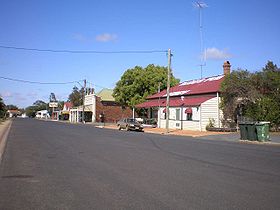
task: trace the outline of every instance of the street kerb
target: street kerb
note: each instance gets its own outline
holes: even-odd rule
[[[222,135],[227,133],[216,132],[212,132],[210,133],[206,131],[200,131],[182,130],[171,129],[170,128],[169,133],[166,134],[166,129],[160,128],[144,128],[144,132],[147,133],[160,134],[169,135],[184,136],[199,137],[211,135]],[[102,128],[113,129],[117,129],[117,126],[115,125],[107,125],[103,126],[96,126],[94,127]]]
[[[6,145],[7,139],[10,129],[12,122],[12,120],[8,120],[4,122],[2,123],[4,124],[0,125],[0,162],[1,164],[2,157],[4,153]]]

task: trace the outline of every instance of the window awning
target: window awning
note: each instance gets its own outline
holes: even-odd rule
[[[186,109],[185,112],[187,114],[192,114],[192,107],[191,109],[190,107]]]

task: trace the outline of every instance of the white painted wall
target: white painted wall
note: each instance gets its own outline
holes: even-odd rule
[[[222,125],[221,123],[223,115],[221,110],[219,108],[220,98],[215,97],[213,98],[208,100],[201,104],[201,106],[195,107],[190,107],[192,108],[193,118],[192,116],[192,121],[187,121],[187,115],[184,111],[189,107],[184,107],[181,109],[181,107],[170,107],[170,111],[169,128],[172,129],[194,130],[198,131],[200,130],[204,131],[206,130],[206,126],[209,122],[209,118],[210,118],[214,119],[215,123],[216,128],[217,127]],[[161,128],[165,128],[166,126],[166,120],[164,119],[164,115],[163,111],[166,107],[161,107],[158,112],[158,127]],[[180,108],[182,112],[181,111],[180,120],[175,120],[176,118],[176,109],[177,109]],[[182,117],[182,122],[181,120]]]
[[[218,103],[219,103],[220,99],[219,100],[219,102],[217,96],[216,98],[215,96],[214,98],[210,99],[205,102],[201,104],[201,122],[202,130],[205,131],[206,129],[207,124],[209,123],[209,118],[214,119],[215,123],[215,127],[218,127],[220,124],[221,126],[221,121],[222,117],[221,113],[222,113],[218,107],[219,107]]]
[[[190,130],[199,131],[200,129],[199,121],[183,121],[183,130]]]

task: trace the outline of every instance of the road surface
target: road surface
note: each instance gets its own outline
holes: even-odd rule
[[[0,168],[0,209],[6,210],[13,209],[60,209],[171,209],[280,209],[280,146],[244,144],[235,142],[208,140],[200,140],[192,138],[150,134],[95,128],[91,125],[74,125],[65,123],[35,120],[31,119],[15,119],[11,128],[5,153]]]

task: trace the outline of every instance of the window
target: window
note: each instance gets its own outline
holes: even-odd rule
[[[166,117],[166,108],[164,108],[163,111],[163,119],[166,119],[167,115]]]
[[[176,116],[175,120],[180,120],[180,109],[176,109]]]
[[[187,113],[187,119],[188,121],[192,121],[192,113]]]

